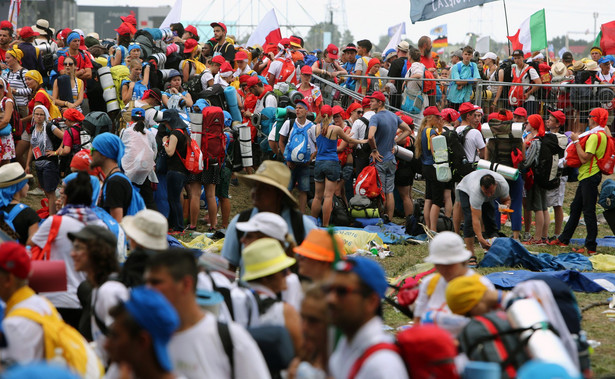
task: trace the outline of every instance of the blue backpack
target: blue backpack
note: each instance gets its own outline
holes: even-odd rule
[[[314,124],[310,122],[302,128],[297,125],[295,120],[293,124],[292,130],[289,136],[288,143],[285,149],[285,157],[287,161],[298,163],[306,163],[310,161],[311,154],[308,133],[309,130]]]
[[[276,121],[276,116],[277,108],[269,107],[265,107],[261,112],[260,131],[262,132],[262,136],[259,138],[259,142],[262,152],[270,152],[271,148],[269,145],[268,136],[270,132]]]
[[[599,206],[600,205],[606,210],[615,208],[615,180],[611,179],[606,179],[602,184],[601,190],[598,202]]]
[[[12,208],[10,212],[4,212],[4,220],[14,231],[15,229],[13,222],[16,217],[24,210],[29,207],[27,205],[19,203],[20,204],[17,204]]]
[[[146,208],[143,198],[140,194],[139,189],[134,186],[128,177],[124,174],[120,172],[116,172],[112,174],[106,179],[108,179],[115,175],[119,175],[131,184],[132,189],[132,193],[131,202],[125,215],[133,216],[140,211]],[[102,189],[103,202],[105,201],[106,187],[106,181]]]
[[[119,223],[107,212],[104,209],[97,206],[93,206],[92,209],[97,216],[103,221],[108,228],[116,237],[118,242],[117,247],[117,254],[118,260],[121,264],[126,260],[127,256],[127,240],[124,232]]]

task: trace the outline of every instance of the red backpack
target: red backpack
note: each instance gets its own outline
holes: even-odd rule
[[[203,170],[203,154],[197,143],[195,139],[188,137],[188,141],[186,143],[186,155],[183,159],[177,150],[177,153],[179,158],[185,167],[190,173],[195,174],[201,173]],[[185,135],[184,131],[181,129],[175,129],[181,132],[181,133]]]
[[[427,94],[429,96],[435,96],[436,94],[436,85],[437,85],[436,81],[424,81],[423,84],[423,93]],[[432,72],[427,69],[425,69],[423,75],[424,79],[435,79],[435,78]]]
[[[369,198],[375,198],[381,196],[384,202],[384,195],[382,191],[382,187],[380,179],[376,168],[373,163],[364,168],[360,173],[356,180],[355,189],[355,195],[365,196]]]
[[[511,106],[519,107],[523,105],[525,98],[524,86],[510,86],[512,87],[509,92],[509,102]],[[513,68],[511,71],[513,76],[512,83],[521,83],[524,76],[528,73],[532,66],[528,66],[524,68],[519,76],[516,75],[516,69]]]
[[[286,82],[291,83],[297,85],[297,77],[295,73],[295,66],[292,59],[285,59],[279,58],[278,61],[281,61],[283,64],[280,72],[275,79],[275,82]]]
[[[601,140],[603,136],[607,138],[607,143],[604,155],[600,158],[597,158],[597,164],[601,172],[606,175],[610,175],[614,172],[615,160],[615,138],[606,136],[605,132],[597,132],[598,140],[597,146],[600,146]],[[568,167],[577,168],[582,165],[577,153],[575,144],[571,143],[566,149],[566,164]],[[578,142],[584,150],[587,140],[592,134],[588,134],[588,135],[581,137]],[[593,158],[590,167],[590,172],[593,164]]]
[[[222,108],[213,106],[203,108],[203,127],[201,147],[204,157],[205,167],[208,168],[210,163],[217,163],[221,165],[224,161],[225,157],[226,137],[224,133],[224,116]]]

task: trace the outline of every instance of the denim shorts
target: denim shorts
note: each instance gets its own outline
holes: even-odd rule
[[[44,190],[42,191],[49,193],[54,192],[57,188],[60,182],[60,177],[59,168],[58,164],[52,161],[43,159],[35,160],[35,165],[37,177],[39,182],[39,186]]]
[[[316,161],[315,165],[314,176],[314,181],[320,183],[325,181],[325,178],[330,181],[335,182],[339,181],[340,177],[341,167],[339,161]]]
[[[345,181],[345,182],[349,182],[352,181],[353,177],[354,169],[352,164],[348,164],[344,166],[343,166],[341,170],[341,179]]]
[[[291,178],[290,183],[288,189],[290,192],[295,187],[295,183],[299,191],[306,192],[310,191],[310,164],[303,164],[301,165],[296,165],[291,171]]]

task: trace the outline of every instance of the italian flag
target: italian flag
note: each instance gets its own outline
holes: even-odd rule
[[[593,47],[600,47],[605,55],[615,54],[615,21],[611,21],[611,22],[601,25],[600,32],[596,38],[594,42]]]
[[[530,57],[532,52],[547,48],[547,40],[545,16],[545,10],[543,9],[533,14],[522,23],[521,26],[515,35],[506,37],[511,41],[513,51],[519,49],[524,52],[525,57]]]

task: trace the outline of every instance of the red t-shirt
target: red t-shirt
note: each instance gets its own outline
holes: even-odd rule
[[[78,132],[73,128],[68,128],[64,131],[63,140],[63,145],[72,147],[73,145],[77,145],[81,144],[80,136]]]
[[[436,68],[434,59],[430,57],[431,58],[427,58],[423,56],[421,56],[420,61],[427,69],[434,68]]]
[[[32,114],[36,102],[40,103],[46,108],[49,110],[51,106],[50,98],[45,92],[44,94],[45,89],[39,89],[32,100],[29,101],[28,106],[29,114]]]
[[[308,103],[308,111],[311,112],[319,112],[319,109],[322,102],[322,96],[318,96],[317,98],[314,98],[314,84],[310,89],[304,90],[300,89],[300,87],[296,90],[304,96],[304,98]]]
[[[79,70],[87,68],[93,68],[93,66],[90,59],[87,54],[80,51],[81,52],[78,52],[76,56],[72,56],[76,61],[76,71]],[[64,70],[64,64],[65,56],[61,56],[58,60],[58,71],[60,71]]]

